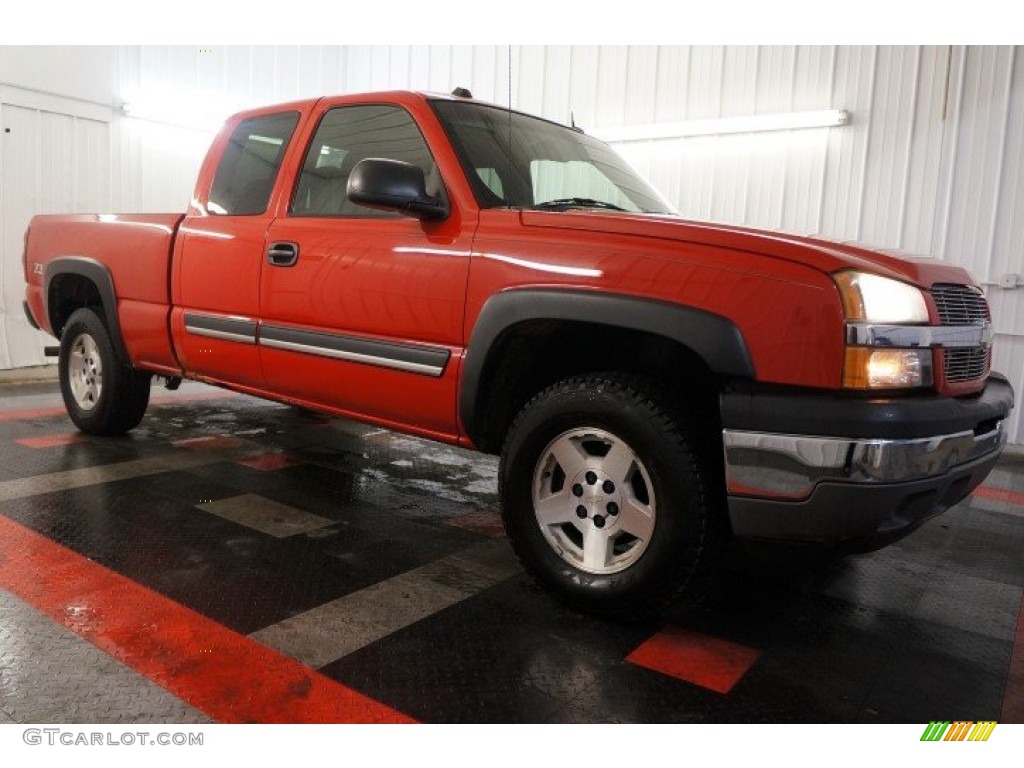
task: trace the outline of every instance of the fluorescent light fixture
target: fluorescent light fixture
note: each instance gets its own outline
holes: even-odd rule
[[[120,108],[124,115],[135,119],[177,127],[212,132],[217,130],[228,116],[239,110],[226,101],[223,95],[215,92],[192,91],[171,87],[156,87],[127,93]]]
[[[671,123],[625,126],[594,131],[595,135],[609,143],[681,138],[702,136],[842,126],[850,122],[850,113],[846,110],[824,110],[705,119]]]

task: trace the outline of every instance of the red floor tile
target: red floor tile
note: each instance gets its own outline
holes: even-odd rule
[[[505,535],[502,521],[500,515],[496,512],[479,511],[459,515],[446,520],[445,524],[474,532],[492,538],[499,538]]]
[[[199,401],[214,400],[237,397],[236,393],[223,391],[225,392],[205,392],[188,395],[155,395],[150,398],[150,405],[160,406],[167,405],[182,404]],[[55,416],[66,416],[67,412],[65,406],[54,406],[41,408],[21,409],[6,411],[0,411],[0,421],[27,420]]]
[[[407,716],[152,591],[0,515],[0,587],[12,593],[86,640],[221,723],[328,723],[341,722],[386,723],[412,722]]]
[[[36,449],[40,449],[84,441],[84,436],[79,433],[64,433],[17,439],[15,442],[24,446]]]
[[[261,471],[272,471],[297,465],[299,463],[289,459],[284,455],[276,453],[266,453],[239,460],[235,463]]]
[[[234,438],[219,436],[205,436],[174,441],[172,444],[177,447],[186,448],[194,450],[205,450],[224,449],[237,447],[241,445],[241,441]]]
[[[998,488],[986,486],[979,486],[973,491],[973,495],[983,498],[1006,502],[1015,505],[1024,506],[1024,493]]]
[[[66,409],[62,406],[58,407],[37,408],[29,409],[22,409],[0,412],[0,421],[26,420],[59,415],[66,415]]]
[[[667,628],[652,637],[627,656],[628,662],[654,670],[720,693],[728,693],[752,666],[760,655],[759,651],[738,644],[679,628]]]

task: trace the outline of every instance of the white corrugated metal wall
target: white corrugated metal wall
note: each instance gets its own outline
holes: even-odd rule
[[[21,258],[25,228],[31,216],[37,213],[80,212],[107,209],[111,206],[110,183],[110,123],[113,109],[0,84],[0,287],[0,370],[44,364],[43,347],[53,339],[32,328],[22,310],[24,291]]]
[[[852,124],[838,128],[624,143],[619,148],[685,216],[804,232],[939,257],[965,266],[987,286],[998,332],[995,367],[1011,376],[1018,393],[1024,392],[1024,288],[1008,290],[997,287],[1001,274],[1024,273],[1024,47],[638,46],[451,47],[445,46],[243,47],[207,48],[120,47],[115,59],[121,99],[127,92],[204,91],[238,107],[327,93],[396,88],[448,91],[456,85],[469,86],[477,97],[504,103],[511,95],[513,106],[561,121],[570,119],[598,136],[603,128],[704,118],[834,108],[851,110]],[[118,210],[182,210],[209,133],[115,117],[112,135],[112,198]],[[1016,409],[1011,440],[1024,444],[1024,408]],[[0,82],[4,82],[4,58],[0,55]]]

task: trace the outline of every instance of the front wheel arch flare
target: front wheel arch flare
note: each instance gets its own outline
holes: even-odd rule
[[[548,289],[515,289],[495,294],[486,301],[477,318],[462,366],[459,403],[459,415],[462,427],[474,444],[482,445],[486,442],[482,427],[482,410],[487,407],[480,394],[488,385],[487,376],[494,363],[493,351],[510,329],[527,322],[549,320],[597,324],[656,335],[680,344],[698,356],[715,375],[728,378],[755,379],[755,369],[744,339],[738,327],[728,318],[700,309],[642,297],[574,290]]]

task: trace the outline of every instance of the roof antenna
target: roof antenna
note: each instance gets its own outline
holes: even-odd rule
[[[583,129],[575,124],[574,111],[570,108],[570,129],[576,132],[581,134],[585,133]]]
[[[468,88],[462,87],[456,87],[451,93],[451,95],[458,98],[462,98],[471,99],[473,98],[472,94]]]

